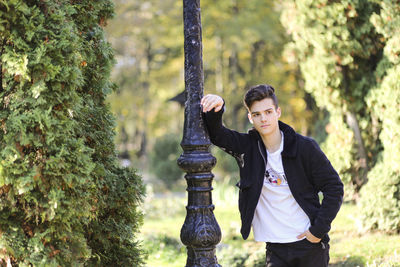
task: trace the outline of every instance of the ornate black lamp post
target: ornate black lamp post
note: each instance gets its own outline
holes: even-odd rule
[[[185,57],[185,94],[186,96],[184,130],[181,145],[184,151],[178,160],[178,165],[187,173],[185,177],[187,181],[188,201],[186,218],[181,230],[181,239],[187,248],[187,260],[186,267],[197,267],[204,266],[220,267],[215,256],[216,245],[221,241],[221,230],[213,214],[214,206],[212,203],[212,181],[214,176],[210,170],[215,166],[216,160],[209,151],[210,142],[202,120],[200,102],[203,93],[204,75],[203,76],[202,53],[201,21],[200,14],[200,0],[183,0],[184,16],[184,35],[185,39],[184,43]]]

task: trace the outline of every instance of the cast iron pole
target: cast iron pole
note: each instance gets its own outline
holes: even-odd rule
[[[211,144],[202,119],[201,112],[200,101],[203,95],[204,73],[203,75],[202,52],[201,22],[200,11],[200,0],[183,0],[184,32],[185,76],[185,94],[186,98],[185,107],[185,115],[183,137],[181,144],[184,152],[178,160],[178,165],[187,173],[185,177],[187,181],[188,201],[186,218],[181,230],[181,239],[187,248],[187,258],[186,267],[220,267],[215,254],[216,250],[216,245],[221,241],[221,230],[213,214],[214,206],[212,203],[212,181],[214,176],[210,170],[215,166],[216,160],[208,150]]]

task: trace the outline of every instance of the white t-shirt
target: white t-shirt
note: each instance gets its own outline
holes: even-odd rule
[[[280,147],[278,150],[272,153],[267,152],[267,160],[266,173],[262,190],[255,212],[252,224],[255,240],[262,242],[286,243],[298,241],[297,236],[308,230],[310,226],[310,222],[308,217],[295,200],[289,188],[283,168],[281,153],[283,150],[283,141],[284,143],[283,133],[281,132],[282,137]]]

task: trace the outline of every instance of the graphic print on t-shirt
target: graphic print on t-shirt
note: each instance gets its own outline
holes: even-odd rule
[[[275,169],[269,168],[268,168],[265,174],[265,181],[269,184],[273,186],[288,186],[286,177],[284,173],[279,173],[274,170]]]

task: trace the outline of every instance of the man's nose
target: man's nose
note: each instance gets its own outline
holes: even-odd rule
[[[265,114],[261,114],[261,121],[266,121],[267,120],[267,116]]]

